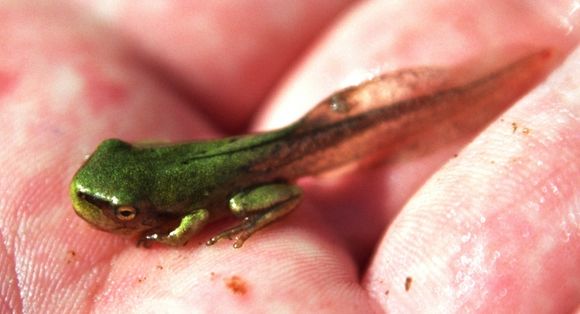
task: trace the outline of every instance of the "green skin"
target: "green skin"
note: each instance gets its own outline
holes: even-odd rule
[[[529,74],[538,71],[542,56],[541,52],[520,59],[498,70],[476,78],[461,77],[458,71],[436,71],[432,69],[413,69],[380,76],[363,84],[345,89],[328,97],[301,119],[288,127],[270,132],[222,139],[163,145],[131,144],[114,139],[104,141],[74,176],[70,188],[70,194],[76,213],[98,229],[110,232],[139,235],[139,245],[157,242],[172,245],[183,245],[209,222],[231,215],[242,219],[240,224],[211,238],[206,244],[212,244],[223,238],[234,238],[234,247],[239,247],[256,231],[290,213],[301,200],[302,190],[292,182],[303,176],[313,175],[380,151],[386,154],[412,149],[423,150],[439,143],[430,137],[435,134],[447,140],[460,133],[477,132],[533,84]],[[508,83],[514,88],[507,92],[497,87]],[[384,93],[394,89],[398,93]],[[519,87],[515,82],[523,82]]]

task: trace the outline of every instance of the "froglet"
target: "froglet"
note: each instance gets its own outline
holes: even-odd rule
[[[183,245],[210,222],[229,216],[238,217],[239,224],[216,235],[206,242],[210,245],[223,238],[234,239],[233,247],[238,248],[256,231],[290,213],[300,202],[303,192],[295,183],[298,178],[317,174],[369,156],[392,156],[411,151],[431,143],[444,142],[479,131],[540,80],[547,71],[551,50],[540,50],[498,66],[459,66],[447,69],[427,67],[406,69],[383,75],[337,92],[322,101],[297,122],[278,130],[229,138],[170,144],[133,144],[117,139],[104,140],[75,174],[70,187],[70,195],[76,213],[93,226],[104,231],[139,236],[139,245],[155,242],[171,245]]]

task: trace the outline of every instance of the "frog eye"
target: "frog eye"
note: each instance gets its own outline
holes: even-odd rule
[[[129,221],[133,220],[136,217],[137,213],[137,209],[131,206],[121,206],[115,210],[115,215],[118,220],[123,221]]]

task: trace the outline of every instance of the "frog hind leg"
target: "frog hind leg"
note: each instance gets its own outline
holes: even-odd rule
[[[222,238],[234,239],[233,248],[240,248],[247,239],[253,234],[267,225],[287,215],[297,206],[301,199],[302,191],[297,185],[281,184],[271,184],[259,186],[247,191],[241,192],[235,195],[230,199],[229,204],[230,211],[238,217],[243,218],[243,221],[238,225],[219,233],[206,242],[207,245],[212,245]]]

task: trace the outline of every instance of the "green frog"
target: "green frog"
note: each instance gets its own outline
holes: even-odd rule
[[[70,195],[76,213],[94,227],[109,232],[139,236],[138,244],[161,243],[171,245],[182,245],[211,222],[230,216],[240,218],[238,224],[212,237],[206,244],[211,245],[224,238],[233,239],[233,247],[238,248],[256,231],[292,212],[302,200],[303,190],[295,183],[298,178],[315,175],[370,156],[387,156],[414,149],[425,143],[446,141],[455,135],[479,131],[534,85],[545,71],[551,54],[549,50],[540,50],[488,71],[483,72],[475,66],[461,66],[449,69],[433,68],[410,68],[383,75],[334,93],[322,101],[303,117],[289,126],[268,132],[218,139],[169,144],[133,144],[117,139],[109,139],[102,142],[76,173],[70,186]]]

